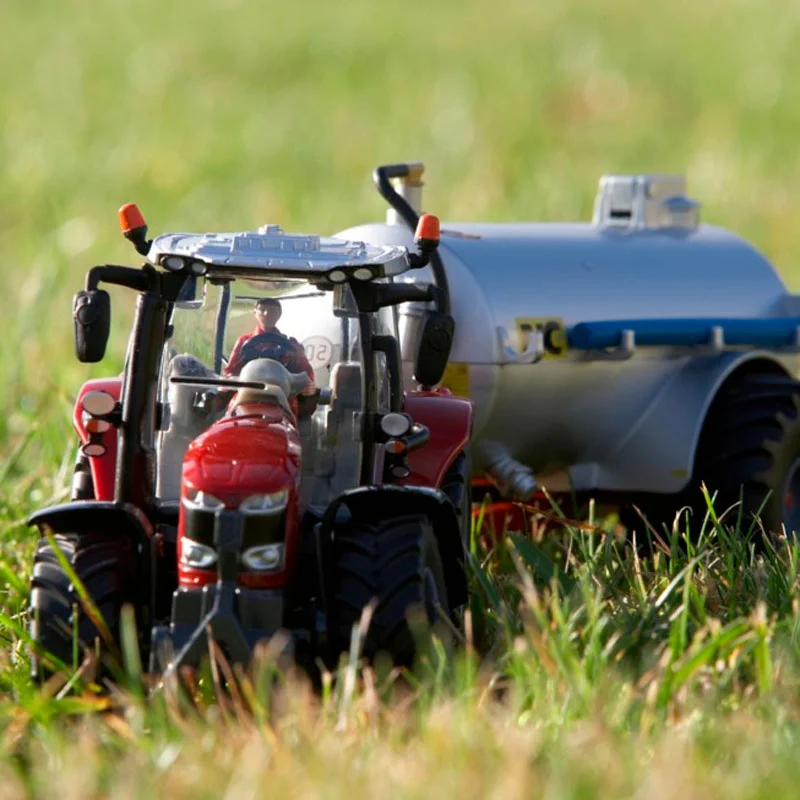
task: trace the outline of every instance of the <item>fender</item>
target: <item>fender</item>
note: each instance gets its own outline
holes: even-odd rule
[[[370,522],[377,522],[392,516],[400,516],[417,513],[427,516],[431,521],[441,554],[449,601],[454,608],[467,602],[466,553],[457,517],[449,498],[436,488],[409,486],[383,485],[359,487],[345,492],[328,507],[322,521],[322,530],[330,534],[334,529],[337,514],[343,506],[349,511],[351,517]]]
[[[157,609],[156,579],[156,541],[152,524],[142,511],[132,504],[91,500],[70,502],[39,510],[28,518],[27,525],[38,526],[41,536],[49,528],[53,533],[72,534],[89,534],[101,532],[110,532],[129,541],[133,552],[137,554],[134,580],[137,609]]]
[[[114,487],[115,483],[118,431],[113,427],[102,436],[107,449],[104,455],[90,457],[89,461],[95,493],[96,500],[110,501],[114,499]],[[102,391],[111,395],[116,401],[120,401],[122,385],[122,377],[116,378],[104,378],[89,380],[82,386],[75,403],[73,411],[73,425],[80,438],[82,444],[87,442],[89,438],[82,421],[83,414],[81,403],[83,396],[90,391]]]
[[[40,531],[46,527],[58,533],[73,534],[82,534],[100,531],[115,531],[121,536],[127,536],[137,544],[147,544],[154,534],[151,523],[141,510],[132,504],[90,500],[66,503],[39,510],[28,518],[27,525],[39,527]]]
[[[748,353],[729,352],[691,359],[672,375],[628,434],[607,457],[595,464],[576,465],[570,469],[573,485],[577,490],[588,486],[595,490],[677,493],[687,486],[692,476],[696,450],[708,409],[724,381],[736,371],[768,366],[776,368],[787,375],[791,373],[778,357],[763,352],[756,351]]]
[[[400,485],[438,487],[458,454],[467,446],[471,438],[474,414],[474,406],[470,400],[452,395],[446,388],[433,391],[415,391],[405,393],[403,410],[411,416],[413,420],[426,426],[430,431],[430,439],[424,446],[409,453],[407,462],[412,472],[405,480],[399,481]]]

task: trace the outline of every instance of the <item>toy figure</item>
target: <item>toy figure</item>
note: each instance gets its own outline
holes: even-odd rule
[[[250,333],[244,334],[237,339],[227,364],[222,371],[226,377],[238,376],[245,364],[257,358],[270,358],[280,362],[292,373],[306,372],[310,379],[310,384],[300,392],[304,395],[313,395],[316,391],[313,369],[306,356],[301,344],[295,339],[285,335],[276,326],[282,314],[281,302],[274,298],[263,298],[256,301],[254,307],[254,314],[257,320],[257,327]]]

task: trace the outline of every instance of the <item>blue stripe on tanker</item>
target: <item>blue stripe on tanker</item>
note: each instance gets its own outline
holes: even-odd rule
[[[621,346],[623,330],[633,330],[636,346],[698,346],[709,343],[713,327],[723,328],[725,345],[753,346],[766,348],[788,346],[795,344],[800,317],[749,319],[697,319],[687,318],[652,320],[620,320],[585,322],[579,323],[568,330],[568,347],[580,350],[595,350]]]

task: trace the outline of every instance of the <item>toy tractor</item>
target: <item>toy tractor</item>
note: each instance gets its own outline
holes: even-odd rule
[[[476,404],[472,452],[475,485],[496,502],[485,512],[498,531],[521,528],[526,507],[552,511],[544,490],[571,516],[591,499],[620,514],[630,531],[646,532],[638,508],[659,533],[684,506],[692,510],[690,526],[696,535],[708,508],[700,489],[703,482],[716,498],[715,510],[742,531],[800,532],[800,296],[790,293],[773,266],[752,245],[727,230],[700,221],[699,204],[687,196],[682,175],[607,175],[601,179],[591,222],[442,222],[441,243],[428,266],[411,279],[436,285],[440,293],[433,301],[404,303],[399,310],[406,387],[414,386],[414,360],[430,308],[452,315],[456,327],[443,385]],[[422,163],[379,166],[372,178],[391,206],[386,221],[357,225],[335,235],[383,246],[410,244],[422,202]]]
[[[413,613],[427,626],[456,624],[467,597],[465,559],[470,519],[469,447],[473,405],[443,389],[433,390],[445,369],[453,323],[447,314],[429,311],[416,355],[417,387],[404,391],[396,325],[398,303],[436,301],[437,288],[399,280],[408,270],[424,268],[439,242],[438,219],[421,216],[414,246],[375,246],[333,238],[287,234],[275,225],[235,234],[166,234],[147,240],[147,226],[135,205],[120,208],[122,230],[146,261],[141,267],[104,265],[91,268],[73,307],[77,359],[96,363],[104,357],[110,330],[110,298],[101,283],[137,293],[136,313],[121,377],[88,380],[77,397],[73,420],[80,442],[70,502],[36,512],[29,523],[53,534],[38,541],[32,575],[30,605],[34,676],[44,678],[58,661],[69,666],[105,632],[104,655],[118,643],[121,611],[126,604],[134,609],[141,650],[154,675],[198,665],[209,652],[209,635],[231,661],[247,664],[257,643],[283,631],[296,661],[336,663],[368,604],[375,604],[363,651],[368,658],[385,651],[396,664],[410,665],[418,653]],[[278,310],[281,326],[254,326],[253,311]],[[92,603],[82,601],[73,571]],[[91,611],[91,604],[103,615],[105,627]]]

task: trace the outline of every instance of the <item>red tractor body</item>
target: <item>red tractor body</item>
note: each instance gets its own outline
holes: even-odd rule
[[[399,481],[404,485],[436,487],[440,485],[456,457],[468,447],[472,430],[473,418],[473,404],[466,399],[454,396],[447,390],[411,392],[406,394],[404,409],[416,422],[425,425],[431,432],[427,447],[410,453],[408,460],[411,471],[408,477]]]
[[[237,416],[227,416],[216,423],[189,446],[184,462],[178,528],[178,574],[180,586],[201,586],[216,581],[215,569],[200,569],[187,566],[184,551],[184,541],[199,541],[205,532],[213,529],[204,518],[213,517],[213,511],[191,501],[198,493],[218,499],[227,510],[236,511],[251,497],[285,495],[285,506],[279,510],[271,510],[260,517],[278,517],[276,523],[282,534],[283,560],[279,570],[262,573],[244,569],[237,574],[237,584],[251,588],[273,588],[283,586],[290,578],[295,565],[299,526],[299,485],[301,474],[301,445],[294,417],[275,406],[254,403],[238,409]],[[250,518],[259,524],[263,520],[250,510]]]
[[[85,466],[92,480],[85,483],[92,488],[92,496],[98,500],[113,501],[117,451],[117,438],[115,429],[109,429],[103,436],[104,453],[85,460]],[[118,402],[120,398],[122,386],[122,378],[101,378],[87,381],[80,390],[73,411],[73,424],[82,445],[89,445],[92,434],[87,430],[86,414],[83,408],[83,399],[90,392],[105,392]]]

